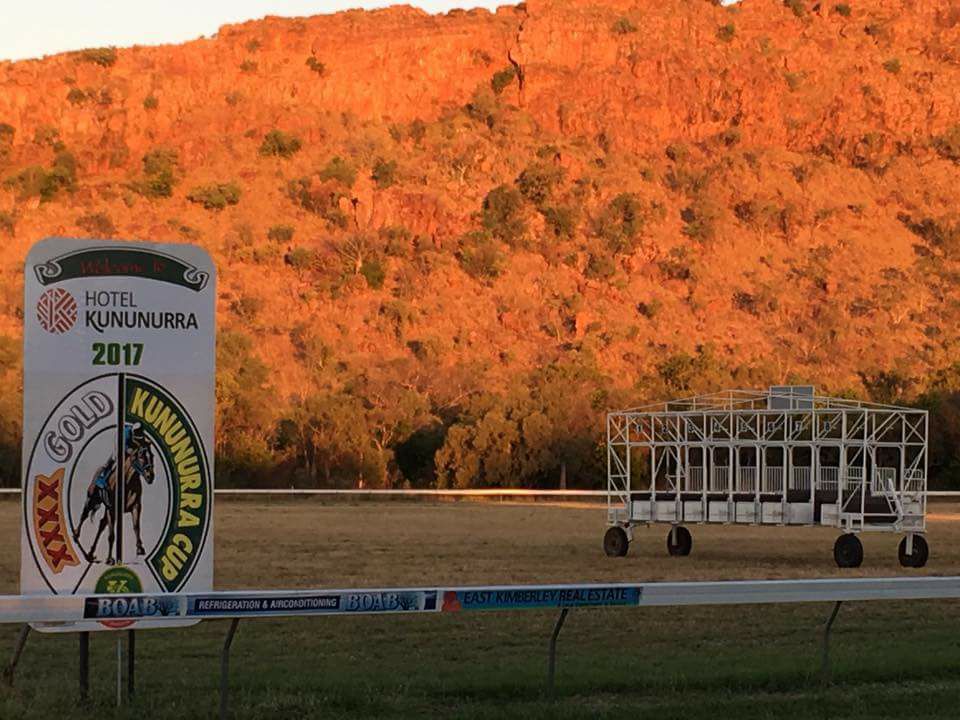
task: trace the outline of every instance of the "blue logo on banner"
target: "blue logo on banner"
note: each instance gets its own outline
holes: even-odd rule
[[[344,611],[349,612],[409,612],[436,609],[436,591],[402,591],[400,592],[357,592],[344,594]]]
[[[160,617],[175,616],[179,614],[179,604],[176,598],[161,596],[149,596],[145,597],[109,595],[105,596],[86,598],[84,604],[84,618],[93,619],[120,619]]]

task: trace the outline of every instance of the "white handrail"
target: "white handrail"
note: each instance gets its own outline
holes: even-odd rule
[[[86,620],[181,620],[185,618],[244,618],[343,614],[448,612],[479,610],[511,610],[611,606],[629,607],[756,604],[882,600],[960,599],[960,577],[927,577],[671,582],[620,584],[494,585],[490,586],[395,588],[260,590],[175,594],[0,596],[0,623],[35,623],[54,626]]]

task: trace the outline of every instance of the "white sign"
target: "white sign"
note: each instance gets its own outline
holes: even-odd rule
[[[38,242],[28,254],[25,271],[24,338],[23,527],[21,546],[21,594],[178,593],[211,590],[213,569],[213,475],[215,364],[215,271],[209,255],[195,246],[102,241],[83,241],[55,238]],[[132,626],[126,622],[73,625],[69,630]],[[148,627],[152,621],[137,621],[137,627]]]

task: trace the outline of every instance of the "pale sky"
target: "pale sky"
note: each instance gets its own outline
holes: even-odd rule
[[[375,8],[398,4],[414,5],[432,13],[443,12],[453,8],[485,7],[494,10],[498,5],[516,4],[516,0],[394,0],[224,0],[0,0],[0,60],[31,58],[89,47],[143,45],[177,43],[214,34],[221,25],[274,15],[295,17],[329,13],[352,8]]]

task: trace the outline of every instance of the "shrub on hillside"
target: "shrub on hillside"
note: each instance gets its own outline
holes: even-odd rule
[[[142,161],[144,177],[131,184],[131,189],[146,197],[153,198],[165,198],[171,196],[173,188],[177,182],[176,173],[178,165],[178,155],[176,150],[165,148],[155,148],[144,155]]]
[[[205,209],[212,210],[221,210],[230,205],[237,205],[241,196],[241,189],[237,184],[229,182],[227,183],[215,183],[194,187],[187,195],[187,199],[193,203],[202,204]]]
[[[117,231],[115,225],[107,214],[101,212],[83,215],[76,220],[76,226],[93,236],[100,238],[111,238],[115,236]]]
[[[728,23],[718,28],[716,32],[716,37],[723,42],[730,42],[735,38],[736,32],[735,27],[733,23]]]
[[[388,161],[382,158],[378,158],[374,165],[371,173],[371,177],[379,189],[385,189],[396,183],[397,179],[397,162],[393,160]]]
[[[610,254],[601,250],[590,253],[584,273],[588,278],[602,280],[606,280],[615,275],[617,268],[616,262]]]
[[[293,134],[287,133],[276,129],[267,133],[259,149],[260,156],[274,156],[288,158],[297,153],[301,148],[301,140]]]
[[[494,93],[498,95],[500,94],[512,83],[516,76],[515,69],[511,66],[495,73],[491,80],[491,87]]]
[[[522,238],[527,228],[522,217],[523,198],[517,190],[507,185],[500,185],[491,190],[484,199],[482,206],[482,222],[484,227],[493,237],[513,245],[517,244]]]
[[[801,72],[786,72],[784,75],[784,79],[788,87],[791,92],[796,91],[801,85],[805,77],[805,73]]]
[[[790,9],[796,17],[801,18],[805,16],[806,12],[806,8],[804,0],[783,0],[784,6]]]
[[[101,47],[99,48],[90,48],[79,51],[76,55],[80,61],[95,64],[104,67],[109,67],[115,64],[117,57],[117,52],[115,48],[111,47]]]
[[[567,206],[555,206],[543,208],[541,212],[548,226],[555,237],[566,239],[572,239],[576,233],[579,220],[579,215],[575,207]]]
[[[320,180],[334,180],[348,188],[352,187],[356,180],[356,170],[352,164],[348,161],[339,156],[334,156],[319,173]]]
[[[548,162],[535,162],[524,169],[516,179],[517,187],[524,198],[538,207],[542,206],[551,197],[556,186],[562,180],[562,169]]]
[[[711,242],[716,236],[716,223],[720,216],[720,209],[711,201],[703,198],[699,198],[681,211],[681,218],[685,224],[682,232],[692,239],[702,243]]]
[[[241,72],[246,73],[255,73],[258,68],[258,63],[250,59],[246,59],[241,63],[240,68]]]
[[[144,109],[149,110],[156,109],[159,105],[159,101],[157,97],[153,95],[149,95],[144,99],[143,104]]]
[[[470,100],[463,108],[467,116],[491,129],[495,127],[501,112],[498,97],[489,89],[485,87],[479,87],[473,93]]]
[[[497,277],[502,273],[505,266],[506,260],[495,240],[486,231],[473,231],[463,236],[460,241],[460,248],[457,256],[460,264],[464,271],[472,277],[481,280],[491,280]]]
[[[372,258],[370,259],[365,259],[361,265],[359,273],[365,278],[368,286],[372,289],[379,289],[383,286],[386,275],[386,271],[383,264],[379,258]]]
[[[289,242],[293,239],[295,232],[295,228],[290,225],[279,224],[271,226],[268,230],[267,236],[269,240],[279,243]]]
[[[0,211],[0,232],[10,237],[15,236],[16,224],[16,217],[10,212],[4,211]]]
[[[834,6],[833,10],[838,14],[844,17],[849,17],[852,11],[850,5],[845,3],[841,3]]]
[[[316,261],[317,257],[316,252],[304,247],[296,247],[287,254],[284,259],[285,263],[293,268],[301,278],[303,273],[312,268]]]
[[[693,273],[689,259],[687,249],[683,247],[675,247],[668,253],[666,257],[657,263],[659,270],[664,277],[671,280],[687,281],[693,278]]]
[[[623,16],[614,22],[611,29],[616,34],[623,35],[633,33],[637,31],[637,27],[627,17]]]
[[[231,308],[240,318],[247,322],[253,321],[261,312],[265,306],[265,302],[262,298],[244,294],[232,303]]]
[[[0,147],[9,147],[13,142],[16,132],[14,127],[7,123],[0,123]]]
[[[72,87],[68,92],[66,97],[67,101],[73,105],[82,105],[90,98],[87,92],[77,87]]]
[[[658,299],[654,299],[647,302],[641,302],[637,303],[636,307],[638,314],[648,319],[653,319],[659,314],[662,308],[662,302]]]
[[[672,162],[682,162],[688,159],[690,152],[688,147],[682,143],[669,143],[665,149],[665,154]]]
[[[607,207],[597,220],[595,230],[596,234],[605,240],[608,250],[613,253],[631,253],[635,248],[636,239],[644,227],[645,219],[641,202],[634,193],[621,193],[611,200]]]
[[[59,130],[55,127],[50,125],[40,125],[35,129],[33,142],[40,146],[49,146],[56,152],[63,151],[66,147],[60,138]]]
[[[418,145],[424,138],[426,134],[426,124],[422,119],[416,118],[409,124],[408,131],[409,137]]]
[[[960,124],[955,125],[942,135],[934,138],[933,144],[938,153],[944,158],[956,162],[960,163]]]
[[[305,210],[321,217],[335,227],[346,228],[348,223],[348,218],[340,208],[339,203],[344,194],[329,187],[314,189],[311,177],[302,177],[288,182],[286,191],[288,196],[292,201]]]
[[[305,63],[308,68],[320,76],[324,76],[326,68],[324,63],[320,61],[314,56],[307,57],[306,63]]]
[[[929,216],[918,221],[914,221],[911,216],[901,213],[897,217],[908,229],[931,245],[939,249],[949,258],[954,258],[960,256],[960,220],[952,222],[946,218],[936,219]]]
[[[388,226],[380,228],[378,235],[385,252],[388,256],[397,257],[409,257],[413,246],[413,240],[411,232],[406,228],[402,226]]]
[[[5,181],[4,185],[8,188],[17,191],[21,198],[40,197],[41,201],[50,201],[62,190],[72,191],[75,187],[77,166],[74,156],[69,151],[63,150],[55,155],[54,161],[50,169],[46,169],[40,166],[29,166]]]
[[[901,61],[897,58],[892,58],[887,60],[883,64],[883,68],[888,72],[892,74],[899,74],[901,70]]]

